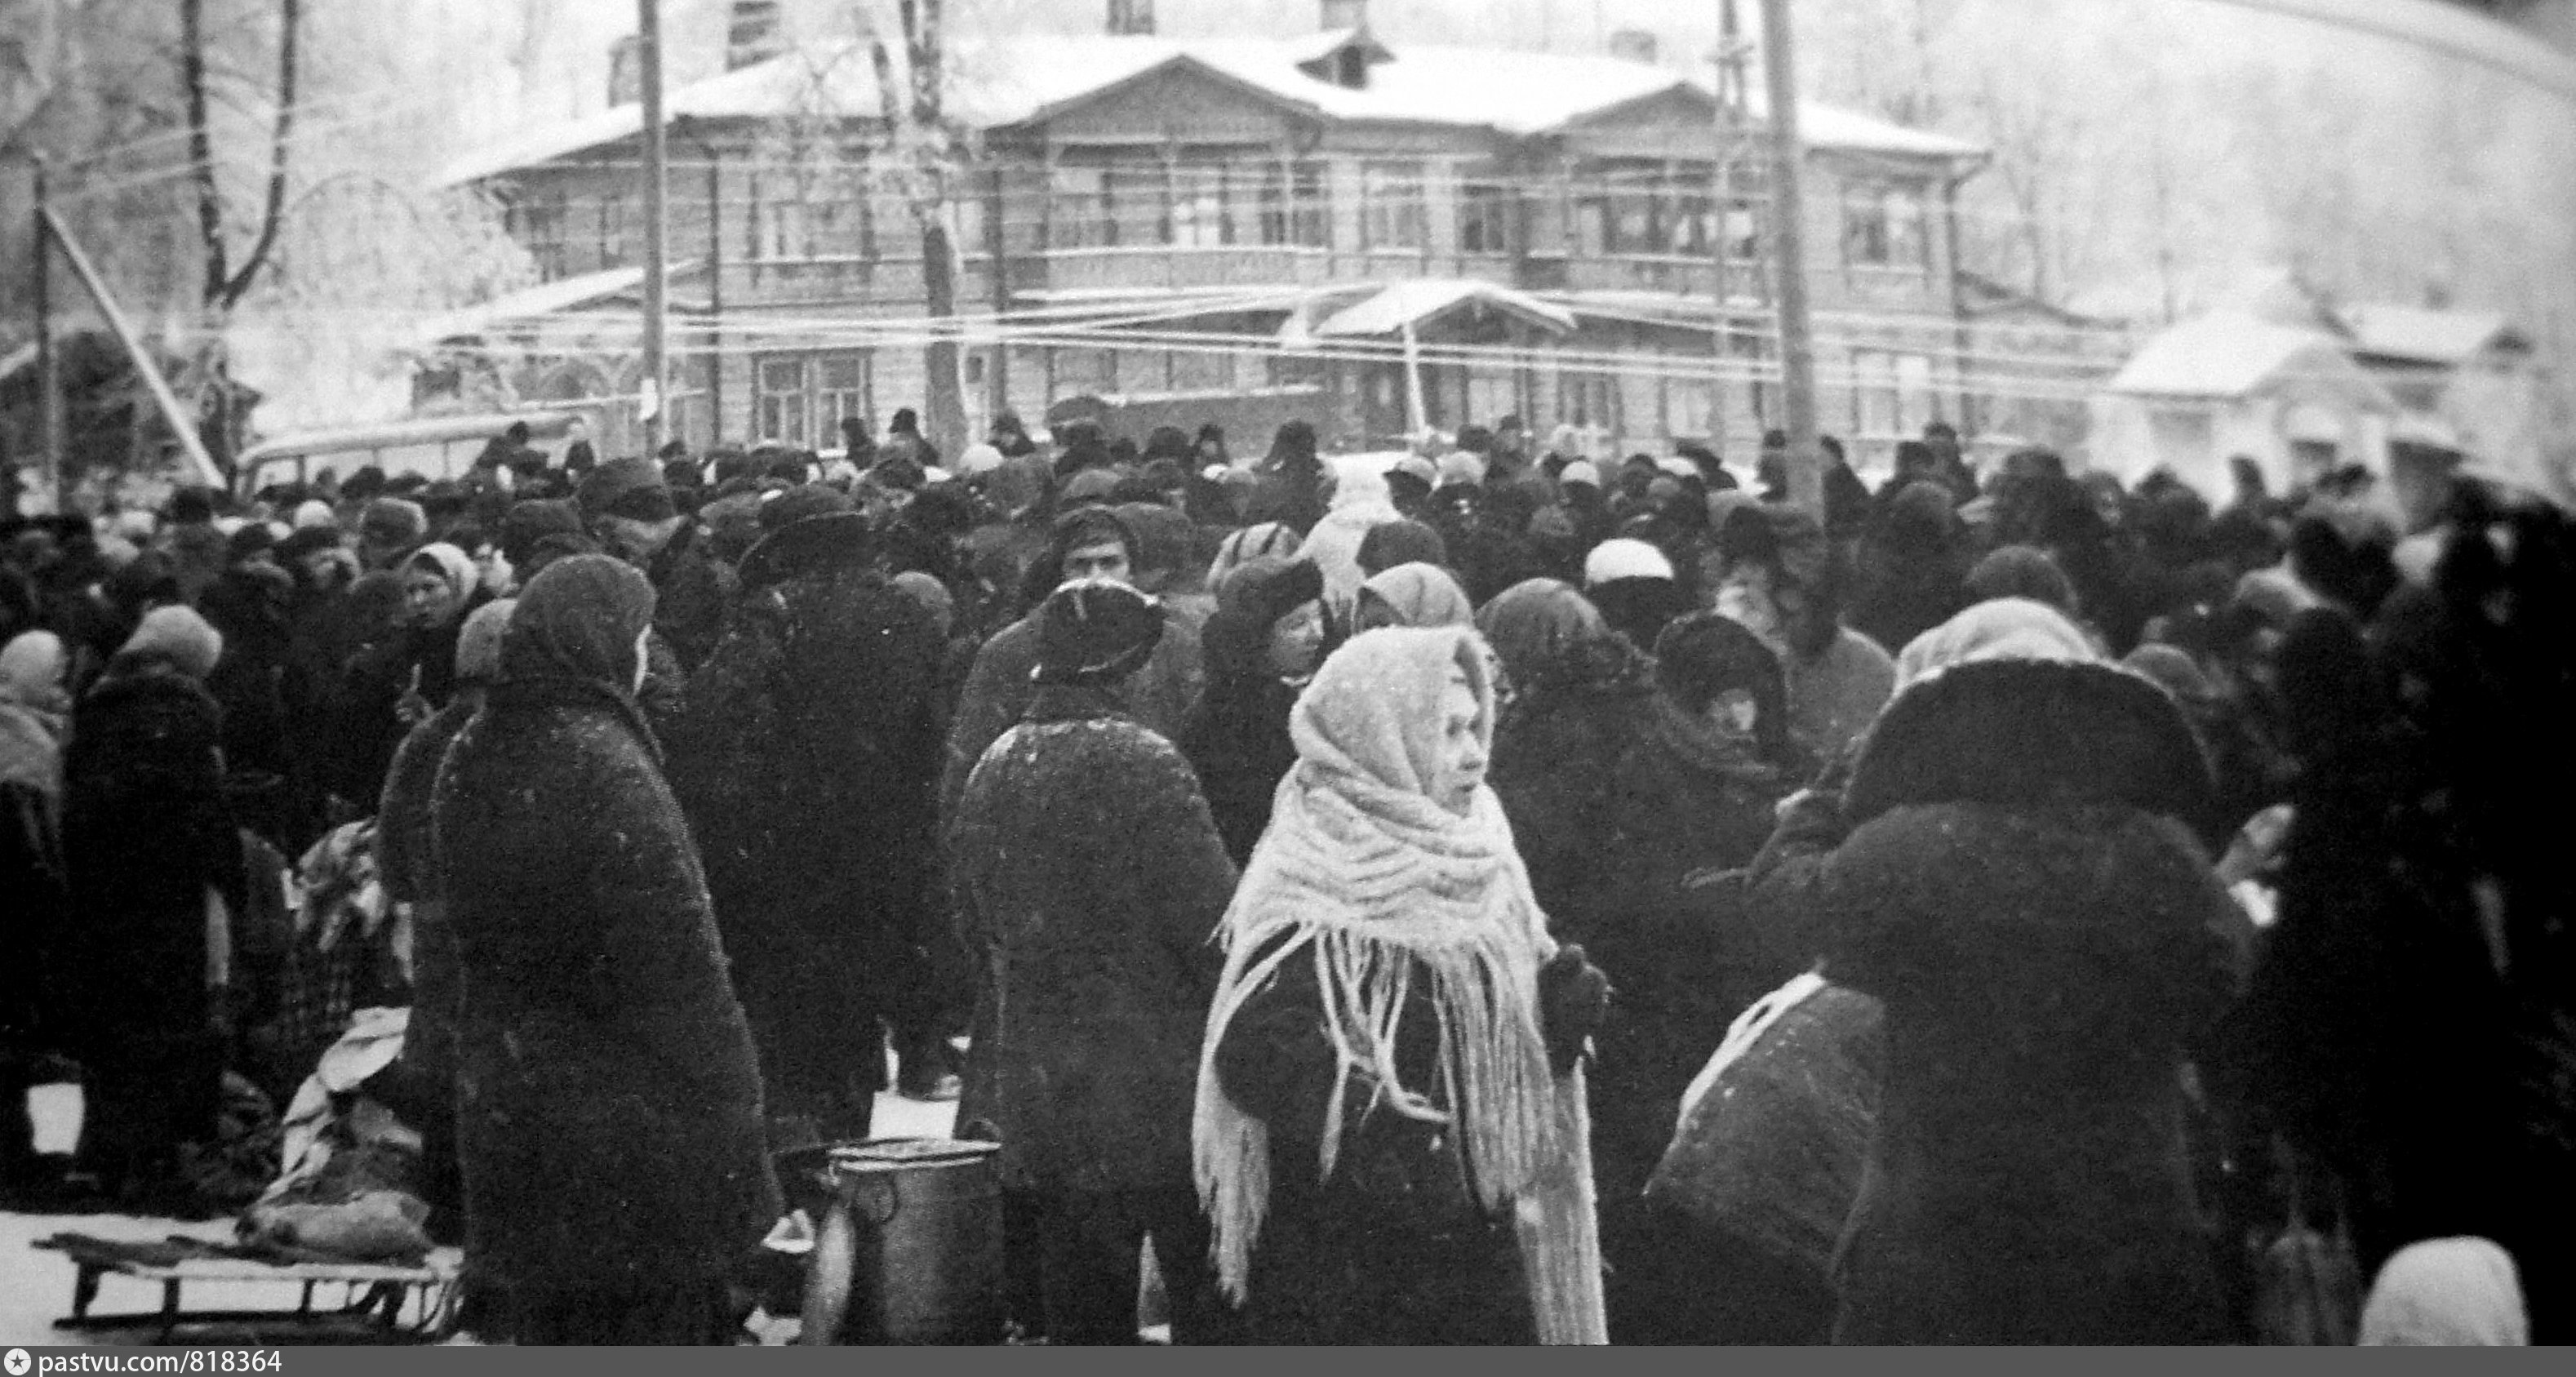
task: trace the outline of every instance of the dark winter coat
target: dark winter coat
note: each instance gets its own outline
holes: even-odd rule
[[[481,692],[462,693],[412,730],[395,753],[377,809],[376,856],[378,875],[388,900],[412,905],[413,996],[402,1057],[428,1080],[445,1085],[451,1076],[458,997],[455,937],[447,911],[432,826],[434,789],[447,749],[481,707]]]
[[[238,913],[248,902],[241,841],[223,792],[219,708],[197,682],[156,662],[133,664],[121,659],[112,663],[75,710],[64,766],[63,843],[70,907],[66,979],[61,989],[76,1044],[119,1053],[144,1040],[196,1038],[209,1027],[207,901],[212,889]]]
[[[1038,622],[1034,612],[996,634],[978,654],[960,698],[949,736],[940,787],[941,819],[953,819],[955,806],[984,751],[1025,714],[1034,697],[1032,675],[1038,660]],[[1198,636],[1166,610],[1166,629],[1147,663],[1118,690],[1126,708],[1143,727],[1169,740],[1177,736],[1203,686],[1202,648]]]
[[[1872,639],[1891,654],[1900,653],[1915,637],[1947,620],[1970,602],[1964,583],[1970,562],[1967,540],[1953,514],[1947,489],[1925,480],[1903,490],[1862,547],[1861,583],[1845,616],[1846,625]]]
[[[1188,765],[1165,740],[1132,720],[1109,695],[1097,690],[1049,688],[972,773],[950,837],[954,883],[968,946],[984,966],[961,1123],[983,1118],[998,1127],[1007,1186],[1090,1191],[1185,1187],[1190,1180],[1191,1116],[1200,1041],[1222,957],[1211,938],[1232,896],[1236,875]]]
[[[1262,560],[1231,579],[1224,606],[1211,616],[1201,634],[1208,682],[1175,741],[1194,769],[1230,855],[1238,867],[1247,862],[1269,821],[1273,794],[1297,757],[1287,724],[1299,690],[1281,679],[1267,662],[1270,627],[1321,586],[1311,568]]]
[[[1554,663],[1535,668],[1497,722],[1489,778],[1509,820],[1539,905],[1556,921],[1563,915],[1589,911],[1617,872],[1608,845],[1618,812],[1619,763],[1644,737],[1654,712],[1655,692],[1649,662],[1623,639],[1611,637],[1569,650]],[[1558,930],[1563,940],[1586,941],[1585,937]]]
[[[434,628],[408,624],[397,636],[359,655],[348,671],[342,690],[343,725],[339,753],[337,789],[361,809],[380,798],[394,755],[409,732],[398,711],[406,691],[416,683],[418,695],[434,708],[444,706],[454,695],[456,647],[464,620],[489,597],[479,590],[450,620]]]
[[[670,648],[683,672],[693,672],[713,651],[725,628],[725,590],[717,571],[710,538],[704,527],[690,518],[653,557],[646,571],[657,593],[653,627]]]
[[[2229,903],[2183,820],[2207,806],[2207,767],[2172,701],[2148,682],[2101,666],[1991,661],[1958,667],[1903,694],[1881,718],[1857,762],[1844,805],[1855,830],[1825,859],[1815,896],[1823,915],[1827,976],[1882,1000],[1887,1064],[1875,1136],[1839,1261],[1838,1343],[2184,1342],[2221,1340],[2230,1332],[2184,1144],[2183,1049],[2233,994]]]
[[[748,1028],[728,982],[708,893],[686,822],[664,781],[655,744],[621,685],[632,682],[632,644],[651,607],[639,577],[615,586],[622,605],[587,632],[550,606],[549,582],[578,576],[594,590],[633,575],[594,555],[555,563],[523,592],[502,645],[502,683],[448,751],[432,809],[464,984],[458,1029],[459,1143],[470,1210],[468,1255],[503,1284],[621,1288],[715,1276],[757,1244],[778,1215],[778,1194],[765,1151],[759,1075]]]
[[[1490,1214],[1479,1204],[1458,1138],[1385,1108],[1371,1109],[1356,1077],[1348,1083],[1336,1162],[1328,1178],[1317,1172],[1326,1098],[1341,1079],[1320,1025],[1321,998],[1312,963],[1299,958],[1282,965],[1272,982],[1240,1006],[1216,1054],[1216,1068],[1226,1097],[1268,1125],[1272,1174],[1268,1207],[1251,1261],[1241,1322],[1247,1343],[1528,1344],[1537,1338],[1516,1229],[1508,1211]],[[1396,1058],[1399,1077],[1409,1085],[1438,1084],[1438,1020],[1423,980],[1415,980],[1400,1022]]]
[[[1633,1203],[1669,1140],[1681,1095],[1740,1010],[1770,986],[1756,983],[1756,957],[1745,949],[1740,916],[1741,885],[1717,878],[1748,863],[1771,831],[1774,803],[1797,782],[1793,774],[1756,758],[1747,744],[1724,741],[1659,696],[1650,701],[1640,734],[1612,761],[1609,802],[1584,879],[1549,910],[1552,930],[1562,941],[1580,943],[1619,993],[1591,1075],[1596,1168],[1606,1227],[1614,1208]]]
[[[235,567],[218,577],[198,600],[199,611],[224,637],[224,652],[205,685],[223,710],[223,743],[227,768],[235,772],[255,772],[283,777],[292,770],[286,690],[291,647],[286,605],[293,581],[280,571]]]
[[[671,782],[697,840],[736,989],[760,1050],[771,1114],[830,1114],[841,1095],[872,1092],[884,1083],[878,1019],[904,985],[921,977],[914,959],[936,877],[932,795],[941,749],[932,697],[942,651],[929,611],[872,569],[821,570],[746,596],[731,630],[693,677],[666,730]]]

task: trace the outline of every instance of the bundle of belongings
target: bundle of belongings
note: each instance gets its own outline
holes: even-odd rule
[[[409,1019],[409,1009],[372,1007],[356,1011],[346,1032],[322,1057],[293,1100],[283,1124],[282,1169],[276,1180],[242,1215],[236,1230],[243,1241],[284,1256],[320,1260],[417,1263],[432,1246],[425,1226],[430,1212],[420,1193],[422,1137],[369,1092],[371,1082],[398,1061]]]
[[[408,1004],[412,952],[409,907],[391,902],[378,875],[373,819],[341,825],[312,846],[299,861],[300,891],[294,897],[294,931],[284,961],[273,1022],[256,1040],[260,1082],[279,1097],[341,1036],[358,1008]]]

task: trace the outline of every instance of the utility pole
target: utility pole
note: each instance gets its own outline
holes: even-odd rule
[[[663,75],[659,0],[638,0],[638,49],[645,156],[644,370],[642,412],[645,457],[657,457],[664,436],[668,385],[667,347],[667,144],[663,107]]]
[[[1822,462],[1818,438],[1813,345],[1804,256],[1797,95],[1788,0],[1761,0],[1771,173],[1769,190],[1777,291],[1777,331],[1783,387],[1784,427],[1788,437],[1788,495],[1791,502],[1823,520]]]
[[[65,487],[66,429],[59,354],[55,341],[50,285],[51,249],[48,161],[40,152],[34,158],[33,195],[35,210],[32,299],[36,316],[36,335],[41,425],[38,442],[56,513],[70,510]]]
[[[1715,295],[1712,334],[1714,372],[1709,444],[1720,456],[1726,452],[1727,424],[1728,365],[1734,354],[1733,302],[1737,268],[1732,259],[1731,223],[1739,186],[1737,170],[1751,126],[1746,102],[1745,49],[1739,26],[1737,0],[1719,0],[1720,38],[1716,53],[1715,151],[1711,180],[1711,209]]]

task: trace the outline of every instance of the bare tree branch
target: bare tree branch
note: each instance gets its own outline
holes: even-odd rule
[[[266,198],[259,233],[239,272],[225,283],[219,305],[229,311],[247,293],[275,245],[283,216],[287,179],[288,153],[296,103],[297,57],[301,0],[281,0],[282,31],[279,65],[277,109]]]
[[[189,155],[196,194],[198,225],[204,253],[202,301],[211,306],[221,301],[229,278],[228,259],[223,233],[223,205],[213,161],[209,129],[207,75],[204,53],[203,0],[180,0],[181,44],[180,58],[187,113]]]

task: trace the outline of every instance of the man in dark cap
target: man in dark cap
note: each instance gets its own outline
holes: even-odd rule
[[[996,634],[979,652],[962,693],[948,744],[948,757],[941,787],[941,818],[947,818],[970,772],[994,740],[1021,716],[1029,701],[1038,645],[1039,616],[1034,612]],[[1058,518],[1048,547],[1031,568],[1034,595],[1022,605],[1042,602],[1048,591],[1066,581],[1103,578],[1132,585],[1142,543],[1126,519],[1110,508],[1084,507]],[[1204,679],[1199,638],[1184,623],[1170,625],[1152,651],[1152,661],[1126,685],[1129,709],[1140,723],[1167,736],[1177,732]]]
[[[645,572],[658,593],[653,628],[669,648],[683,674],[694,670],[711,652],[723,628],[723,588],[703,530],[677,510],[662,468],[653,461],[629,457],[602,464],[583,479],[576,492],[576,502],[592,533],[604,549]]]
[[[965,1134],[999,1141],[1006,1232],[1036,1257],[1042,1305],[1013,1317],[1057,1344],[1135,1344],[1140,1249],[1149,1234],[1172,1307],[1174,1343],[1209,1343],[1221,1318],[1207,1261],[1208,1237],[1192,1183],[1189,1126],[1200,1039],[1220,954],[1207,938],[1227,906],[1237,878],[1190,766],[1167,739],[1131,718],[1121,686],[1148,666],[1172,625],[1154,601],[1117,580],[1088,577],[1058,587],[1036,613],[1035,688],[1022,719],[971,772],[949,840],[962,929],[983,967],[961,1122]]]
[[[363,571],[394,570],[429,538],[427,513],[417,502],[395,497],[378,497],[367,503],[359,520],[359,558]]]
[[[598,552],[598,546],[585,531],[579,510],[571,501],[534,499],[516,502],[505,512],[499,527],[498,543],[503,557],[513,570],[517,586],[526,586],[547,563],[569,555]]]

